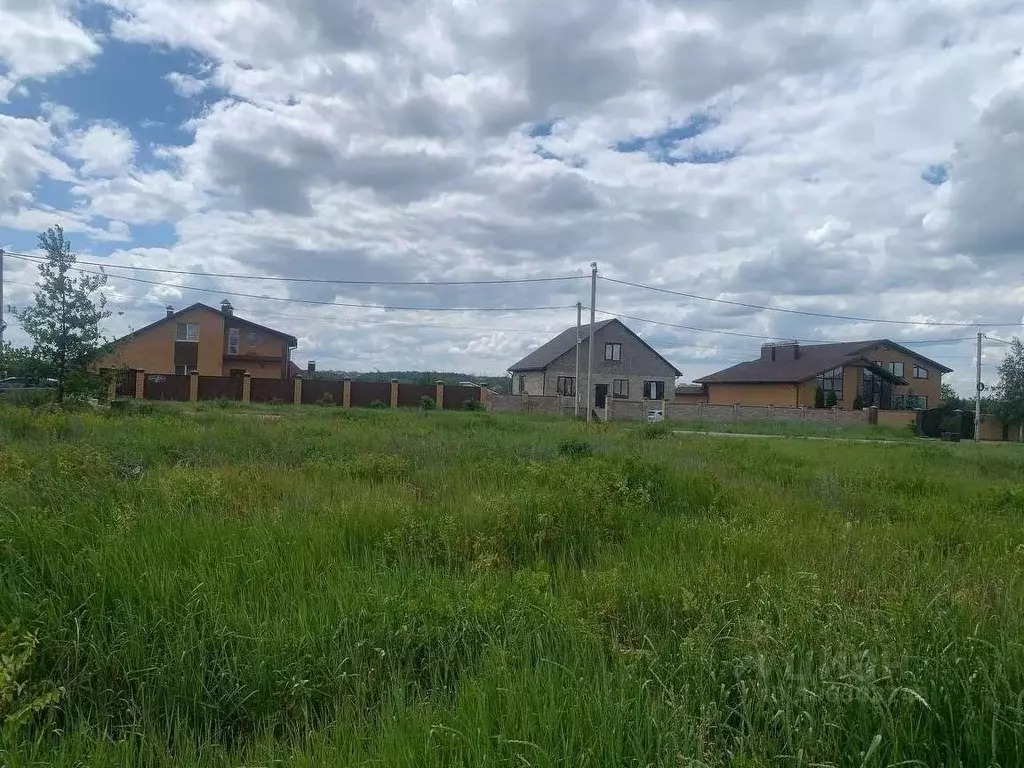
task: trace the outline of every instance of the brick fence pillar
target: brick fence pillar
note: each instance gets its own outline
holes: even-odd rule
[[[134,391],[134,395],[136,399],[144,399],[145,377],[145,370],[137,370],[135,374]]]
[[[245,371],[243,375],[242,386],[242,402],[248,405],[251,401],[251,372]]]
[[[871,406],[869,409],[868,420],[870,424],[874,425],[878,425],[878,418],[879,408],[876,406]]]
[[[197,402],[198,396],[199,375],[197,371],[192,371],[190,374],[189,389],[189,398],[190,402]]]
[[[293,384],[293,405],[301,405],[302,401],[302,388],[303,378],[301,374],[299,374],[294,377]]]
[[[348,378],[343,379],[342,402],[343,407],[350,408],[351,404],[352,380]]]
[[[444,397],[444,382],[439,379],[436,383],[436,390],[435,401],[438,409],[443,409]]]
[[[399,401],[399,384],[397,379],[391,379],[390,400],[390,408],[397,408]]]

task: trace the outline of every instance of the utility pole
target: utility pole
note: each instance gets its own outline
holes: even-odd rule
[[[979,332],[977,336],[976,384],[975,421],[974,419],[975,428],[974,437],[975,443],[980,442],[981,418],[981,399],[984,386],[982,382],[982,357],[983,351],[982,347],[983,333]]]
[[[577,302],[576,347],[575,366],[574,389],[574,416],[578,421],[580,402],[580,358],[581,334],[582,306],[582,302]]]
[[[594,333],[596,306],[596,294],[598,269],[597,262],[592,262],[591,266],[592,270],[591,287],[590,318],[590,323],[588,343],[587,391],[586,402],[587,409],[586,420],[589,423],[592,419],[593,406],[592,399],[593,395],[592,382],[592,377],[594,353]]]

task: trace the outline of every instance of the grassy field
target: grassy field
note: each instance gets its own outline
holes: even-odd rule
[[[1024,760],[1024,452],[951,444],[871,444],[681,436],[638,425],[584,426],[562,421],[460,413],[347,412],[341,409],[160,411],[149,415],[38,414],[0,407],[0,764],[8,766],[1019,766]]]

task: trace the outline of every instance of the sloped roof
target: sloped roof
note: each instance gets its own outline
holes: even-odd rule
[[[543,370],[560,357],[575,348],[577,327],[573,326],[560,333],[513,365],[507,370],[514,372]],[[680,371],[652,347],[617,318],[594,323],[595,334],[612,323],[619,325],[652,351],[655,355],[672,368],[676,375],[681,375]],[[590,325],[586,324],[580,328],[580,340],[587,340],[589,336]]]
[[[284,338],[291,348],[297,346],[297,338],[282,332],[242,318],[233,313],[229,315],[220,310],[198,302],[165,316],[114,341],[114,345],[118,344],[143,334],[161,325],[175,320],[184,314],[197,309],[203,309],[226,318],[230,318],[242,325],[248,326]]]
[[[885,339],[878,340],[799,346],[799,357],[790,361],[765,361],[760,359],[744,362],[723,370],[698,379],[696,383],[797,383],[805,381],[832,369],[847,365],[862,365],[880,376],[905,385],[906,381],[874,365],[873,361],[863,355],[864,350],[880,345],[890,346],[913,356],[945,373],[951,370],[900,345]]]

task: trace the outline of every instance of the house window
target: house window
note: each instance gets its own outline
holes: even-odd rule
[[[252,347],[256,346],[259,341],[259,335],[254,332],[249,332],[246,339],[248,346]]]
[[[175,375],[188,375],[194,372],[198,369],[194,366],[180,364],[175,366]]]
[[[228,331],[228,354],[235,355],[239,354],[239,340],[240,332],[238,328],[230,328]]]
[[[176,328],[176,341],[189,342],[198,342],[199,332],[198,324],[194,323],[177,323]]]
[[[913,377],[916,379],[929,379],[929,373],[928,369],[921,366],[915,365],[913,369]]]
[[[904,403],[905,410],[923,409],[927,409],[928,400],[927,396],[919,395],[909,394],[905,396]]]
[[[517,378],[517,392],[520,394],[524,394],[526,389],[525,384],[525,376],[520,374]]]
[[[818,377],[818,385],[824,393],[834,392],[837,400],[841,400],[843,396],[844,367],[839,367],[824,373]]]
[[[901,378],[904,376],[905,366],[903,362],[890,362],[885,366],[888,371],[894,375]]]
[[[621,343],[609,343],[611,342],[605,344],[605,348],[604,357],[605,361],[613,362],[617,362],[621,361]]]
[[[557,394],[567,396],[575,396],[576,392],[576,382],[575,377],[563,376],[558,376],[556,384],[556,390]]]
[[[613,379],[612,396],[615,398],[628,399],[629,395],[629,379]]]
[[[663,381],[644,381],[644,398],[651,400],[660,400],[664,399],[664,391],[665,385]]]

